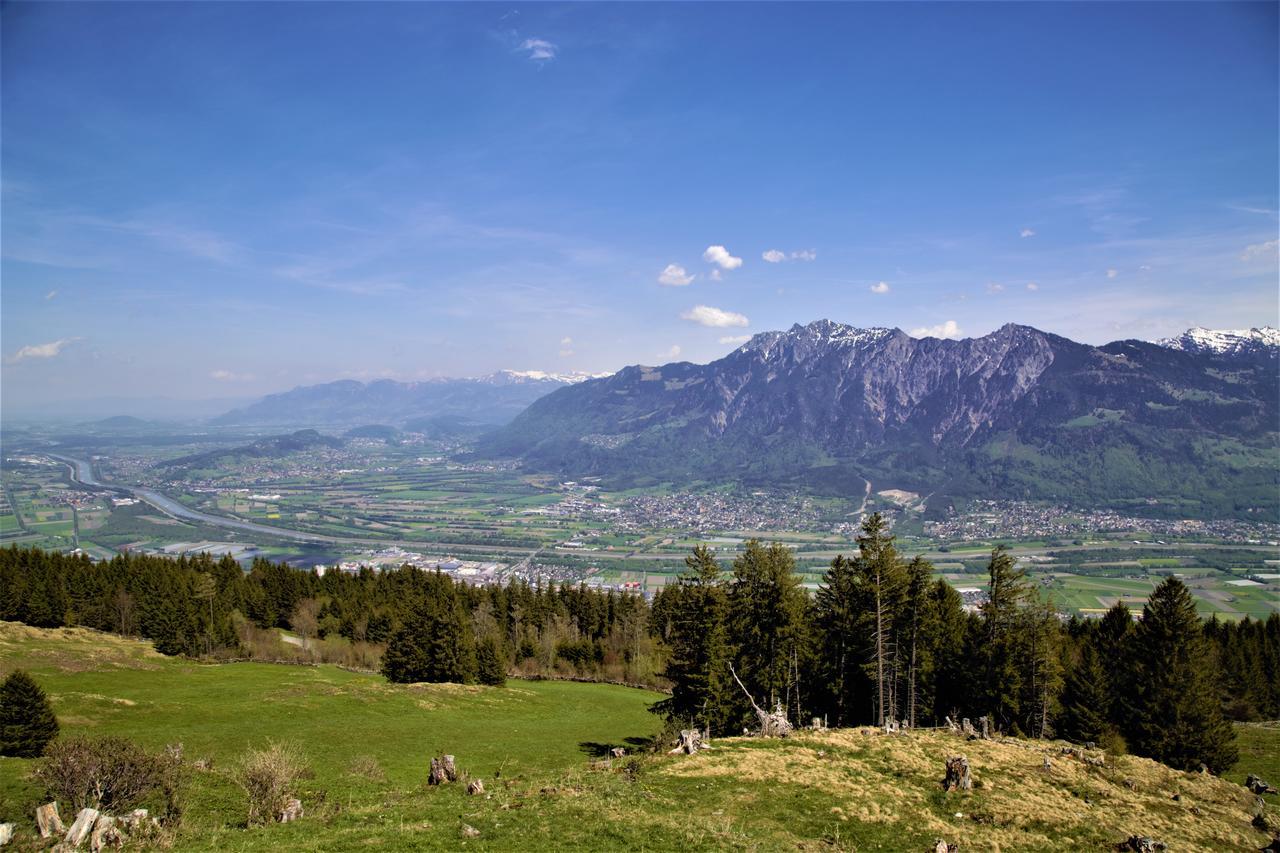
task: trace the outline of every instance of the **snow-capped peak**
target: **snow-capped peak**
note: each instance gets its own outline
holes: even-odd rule
[[[1228,330],[1216,330],[1199,327],[1194,327],[1177,337],[1167,338],[1156,341],[1157,345],[1188,352],[1209,352],[1226,355],[1232,355],[1271,351],[1280,351],[1280,330],[1269,326],[1259,328]]]
[[[757,352],[767,358],[772,350],[780,343],[801,344],[812,346],[862,347],[874,344],[894,334],[896,330],[880,327],[860,328],[824,319],[811,322],[805,325],[795,324],[788,330],[757,333],[741,349]]]
[[[525,384],[529,383],[548,382],[563,384],[574,384],[591,379],[607,377],[611,373],[591,373],[581,372],[557,373],[534,370],[521,371],[505,369],[479,378],[479,381],[495,385]]]

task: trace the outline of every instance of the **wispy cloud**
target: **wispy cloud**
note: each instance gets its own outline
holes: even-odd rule
[[[665,354],[665,357],[669,359],[675,359],[679,357],[682,351],[681,347],[678,345],[672,345]]]
[[[531,61],[542,63],[554,60],[558,55],[559,46],[542,38],[527,38],[520,44],[519,49],[524,52]]]
[[[762,254],[762,258],[767,262],[772,263],[781,263],[789,259],[804,262],[810,262],[816,260],[816,251],[811,249],[799,250],[793,251],[789,253],[776,249],[771,249],[766,251]]]
[[[1028,282],[1025,287],[1029,291],[1039,291],[1039,284],[1035,282]]]
[[[723,245],[711,245],[703,252],[703,258],[706,262],[714,264],[725,270],[733,270],[742,266],[743,262],[742,258],[733,256]]]
[[[1019,233],[1019,237],[1024,239],[1036,236],[1036,231],[1030,228],[1022,228]]]
[[[238,373],[225,369],[214,369],[209,374],[210,378],[220,382],[228,382],[233,383],[254,381],[255,375],[248,373]]]
[[[1265,257],[1271,259],[1275,259],[1280,248],[1280,240],[1271,240],[1266,242],[1256,244],[1252,244],[1245,247],[1240,256],[1241,261],[1248,262],[1258,258]]]
[[[959,339],[963,333],[955,320],[948,320],[941,324],[929,327],[921,327],[913,329],[910,333],[911,337],[920,338],[924,337]]]
[[[573,344],[573,338],[566,336],[561,339],[560,343],[559,356],[562,358],[567,358],[574,355]]]
[[[1119,273],[1118,269],[1112,268],[1106,269],[1106,277],[1109,279],[1114,279],[1118,277]]]
[[[890,292],[891,288],[887,282],[883,281],[872,284],[869,289],[872,293],[879,294],[885,294]]]
[[[689,274],[685,268],[677,264],[670,264],[658,275],[658,282],[665,286],[688,286],[697,276]]]
[[[750,340],[752,336],[748,334],[747,335],[723,336],[718,339],[718,343],[724,345],[730,344],[735,345],[739,345],[745,343]]]
[[[763,260],[770,263],[780,263],[786,260],[787,256],[786,253],[776,249],[771,249],[764,252],[762,255]]]
[[[790,254],[792,259],[806,262],[810,262],[816,260],[816,251],[811,249],[803,250],[794,251]]]
[[[44,297],[45,301],[49,301],[54,299],[58,294],[58,290],[54,289],[49,291]]]
[[[1005,289],[1004,285],[996,282],[988,282],[985,287],[987,293],[992,295],[1002,293]]]
[[[69,345],[83,339],[79,337],[70,337],[44,343],[24,346],[7,359],[10,364],[17,363],[33,359],[47,359],[57,357]]]
[[[698,305],[693,308],[681,314],[681,318],[707,327],[717,328],[736,327],[746,327],[749,323],[748,318],[742,314],[704,305]]]

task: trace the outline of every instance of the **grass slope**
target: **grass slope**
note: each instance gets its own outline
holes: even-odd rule
[[[1252,796],[1231,781],[1174,771],[1144,759],[1124,757],[1098,769],[1060,755],[1058,744],[1020,741],[970,742],[933,730],[889,737],[869,728],[807,733],[786,741],[720,739],[714,750],[693,756],[656,756],[593,767],[588,756],[652,733],[657,724],[646,708],[655,695],[613,686],[554,682],[514,682],[506,689],[388,685],[379,678],[326,667],[304,668],[249,664],[205,665],[158,656],[145,644],[78,630],[45,631],[0,622],[0,674],[18,666],[30,669],[51,694],[66,732],[127,735],[153,746],[181,740],[189,758],[210,757],[213,769],[194,773],[190,809],[175,846],[185,850],[515,849],[640,850],[925,850],[939,836],[966,849],[1040,850],[1101,849],[1134,834],[1153,835],[1177,850],[1257,849],[1266,837],[1250,826]],[[299,792],[308,812],[298,823],[245,830],[243,797],[227,775],[241,751],[273,739],[291,739],[307,752],[316,771]],[[31,844],[31,812],[41,793],[26,779],[27,761],[0,758],[0,819],[18,822],[20,847]],[[458,785],[434,790],[425,785],[427,760],[442,750],[457,754],[460,766],[486,782],[487,797],[467,797]],[[1248,726],[1234,780],[1250,772],[1275,775],[1280,729]],[[967,754],[980,787],[968,794],[943,794],[939,785],[945,756]],[[365,755],[377,760],[385,779],[352,772]],[[475,839],[459,835],[463,823],[481,831]]]

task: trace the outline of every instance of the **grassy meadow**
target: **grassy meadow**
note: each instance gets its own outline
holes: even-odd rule
[[[157,655],[147,644],[76,629],[50,631],[0,622],[0,674],[17,667],[29,668],[51,696],[66,734],[121,734],[154,748],[180,740],[188,762],[209,768],[192,771],[187,814],[173,846],[183,850],[493,849],[498,850],[926,850],[940,837],[967,849],[1044,850],[1101,849],[1134,834],[1153,835],[1180,851],[1258,848],[1266,838],[1250,826],[1252,796],[1237,784],[1248,772],[1280,777],[1280,727],[1241,726],[1241,761],[1226,780],[1174,771],[1144,759],[1122,757],[1095,768],[1060,754],[1060,744],[1033,741],[967,742],[935,730],[890,737],[870,728],[803,734],[786,741],[718,739],[713,750],[690,756],[642,755],[605,765],[595,759],[613,745],[633,747],[656,732],[658,721],[646,708],[658,695],[610,685],[512,681],[507,688],[386,684],[380,677],[328,667],[292,667],[261,664],[204,664]],[[241,753],[274,740],[294,743],[306,754],[314,772],[297,790],[307,812],[299,822],[245,829],[245,799],[231,775]],[[42,793],[28,777],[30,761],[0,758],[0,820],[18,823],[17,849],[36,849],[30,817]],[[461,770],[485,782],[486,796],[467,797],[461,784],[432,789],[424,783],[431,755],[454,752]],[[969,794],[943,794],[939,785],[946,756],[964,753],[970,758],[977,787]],[[480,832],[464,838],[464,825]]]

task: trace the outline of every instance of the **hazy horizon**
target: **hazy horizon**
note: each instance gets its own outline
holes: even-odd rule
[[[633,364],[715,360],[752,334],[821,319],[951,337],[977,337],[1012,321],[1091,344],[1177,335],[1189,327],[1244,328],[1278,324],[1277,242],[1280,120],[1276,4],[1060,4],[912,5],[10,4],[3,10],[2,408],[10,413],[96,398],[246,399],[328,380],[478,376],[502,369],[598,373]]]

